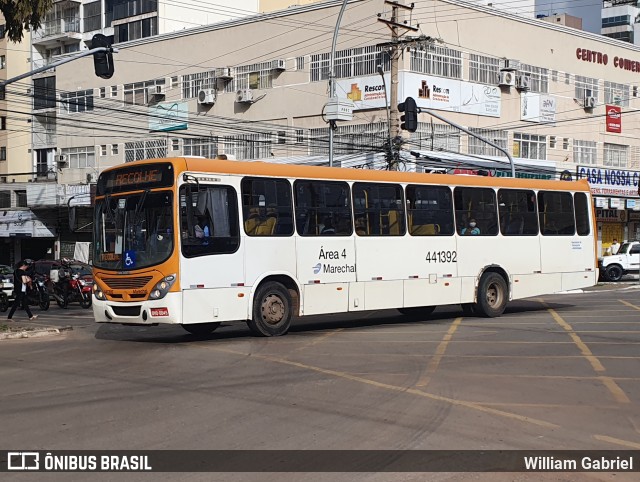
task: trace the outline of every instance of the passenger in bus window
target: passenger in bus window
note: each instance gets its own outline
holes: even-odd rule
[[[472,217],[469,221],[469,222],[467,227],[463,228],[462,233],[462,235],[480,235],[480,230],[477,226],[476,220]]]
[[[320,234],[323,235],[332,235],[336,234],[336,231],[332,221],[331,217],[325,217],[324,221],[323,222],[321,226],[320,224]]]

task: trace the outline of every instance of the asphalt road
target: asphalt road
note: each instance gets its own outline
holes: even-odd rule
[[[625,289],[558,295],[510,303],[505,315],[496,319],[464,317],[459,307],[438,308],[428,320],[407,318],[393,311],[309,318],[297,323],[286,337],[253,338],[244,324],[224,325],[206,339],[197,339],[178,327],[140,327],[94,324],[89,311],[74,307],[63,311],[54,306],[37,320],[40,325],[72,325],[74,330],[44,338],[0,341],[0,414],[0,439],[5,450],[224,449],[288,450],[293,449],[387,449],[408,450],[575,449],[640,450],[640,289]],[[273,474],[153,474],[20,474],[19,480],[302,480],[634,480],[629,474],[427,474]]]

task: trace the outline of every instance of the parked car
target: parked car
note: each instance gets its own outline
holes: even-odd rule
[[[0,265],[0,312],[6,312],[9,306],[9,301],[13,294],[13,290],[14,286],[13,281],[13,270],[10,266],[4,265]]]
[[[624,242],[620,247],[618,251],[615,255],[608,255],[599,259],[600,276],[607,281],[619,281],[625,274],[632,273],[638,273],[640,269],[640,241],[634,241],[632,242]]]

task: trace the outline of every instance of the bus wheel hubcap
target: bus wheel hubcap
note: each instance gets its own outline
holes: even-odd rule
[[[262,314],[263,320],[270,324],[276,324],[280,322],[283,318],[285,313],[285,309],[283,301],[279,297],[275,295],[270,295],[264,298],[262,305]]]
[[[501,295],[500,290],[495,284],[491,284],[493,285],[490,285],[487,291],[487,301],[490,306],[494,307],[498,305],[500,305],[499,304],[501,300]]]

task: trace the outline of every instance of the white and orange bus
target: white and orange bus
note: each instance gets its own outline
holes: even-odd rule
[[[103,171],[98,180],[95,212],[93,309],[96,321],[127,324],[179,324],[192,334],[207,335],[222,322],[245,321],[253,333],[264,336],[284,335],[297,316],[386,309],[427,316],[437,305],[460,304],[480,316],[501,316],[509,300],[592,286],[598,281],[593,207],[588,183],[362,170],[192,158],[173,158],[133,162]]]

